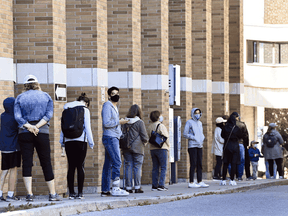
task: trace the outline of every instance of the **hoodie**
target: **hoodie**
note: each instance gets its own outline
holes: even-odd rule
[[[133,142],[130,149],[128,150],[123,150],[123,152],[127,151],[139,154],[144,155],[144,148],[145,146],[148,142],[149,138],[147,133],[146,130],[144,122],[137,116],[133,118],[125,118],[130,121],[128,123],[123,125],[123,129],[124,129],[128,126],[130,127],[129,132],[130,143],[131,142]]]
[[[191,119],[190,119],[186,122],[183,134],[184,138],[188,139],[188,148],[202,148],[205,137],[203,133],[203,131],[202,122],[200,121],[202,114],[201,110],[198,108],[193,108],[191,112]],[[194,113],[197,109],[200,110],[200,118],[198,121],[196,118]]]
[[[3,104],[5,111],[5,112],[1,114],[1,120],[0,141],[0,150],[4,153],[8,153],[17,151],[21,151],[18,142],[18,124],[14,117],[14,108],[15,98],[11,97],[8,97],[10,98],[6,98],[3,102]]]
[[[73,101],[75,102],[70,102],[65,104],[63,108],[65,109],[72,108],[78,106],[83,106],[84,108],[84,129],[82,134],[80,137],[72,139],[66,138],[64,139],[64,135],[62,131],[61,132],[60,137],[60,141],[59,141],[62,147],[64,147],[64,141],[66,142],[73,141],[81,141],[88,142],[90,148],[93,149],[94,145],[93,137],[91,128],[90,113],[89,109],[87,109],[83,103],[78,101]],[[84,139],[85,137],[85,141]]]

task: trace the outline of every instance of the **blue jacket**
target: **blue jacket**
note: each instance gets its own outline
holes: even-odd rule
[[[186,122],[183,134],[184,138],[188,139],[188,148],[193,148],[197,147],[198,148],[202,148],[205,137],[203,133],[202,121],[196,119],[194,113],[198,108],[193,108],[191,112],[191,117],[193,117]],[[200,116],[202,116],[202,112],[200,110]]]
[[[256,156],[255,158],[255,154],[256,154],[260,155],[260,152],[258,148],[255,149],[251,147],[248,149],[249,157],[250,157],[250,161],[256,162],[259,161],[259,156]]]
[[[101,112],[102,118],[102,122],[103,136],[106,136],[115,137],[119,139],[122,134],[121,127],[119,121],[119,113],[117,108],[113,106],[113,104],[109,101],[108,101],[103,104],[102,113]]]
[[[0,142],[0,150],[3,152],[7,151],[10,152],[19,151],[20,149],[18,142],[18,124],[15,119],[14,116],[14,106],[15,98],[11,97],[4,99],[3,105],[5,110],[5,112],[1,114],[1,121]]]

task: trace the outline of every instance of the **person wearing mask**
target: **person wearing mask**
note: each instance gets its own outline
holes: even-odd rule
[[[63,125],[71,123],[73,125],[76,123],[68,120],[73,118],[73,111],[68,113],[69,114],[64,114],[65,110],[70,110],[74,109],[75,111],[79,110],[79,119],[83,121],[83,132],[79,137],[73,138],[69,136],[69,132],[65,135],[65,127],[62,128],[60,136],[60,143],[62,147],[64,147],[66,152],[68,163],[67,181],[69,190],[69,199],[83,199],[83,188],[85,176],[84,168],[85,160],[87,152],[87,142],[89,143],[89,147],[93,150],[94,144],[93,137],[91,129],[90,112],[88,108],[90,104],[90,100],[84,92],[78,97],[77,101],[66,103],[64,106],[64,111],[62,117],[61,124]],[[74,182],[75,170],[77,167],[78,194],[75,193],[74,188]],[[62,132],[64,128],[64,133]]]
[[[254,140],[252,142],[251,140],[251,145],[248,151],[249,155],[253,170],[253,175],[252,173],[253,179],[254,180],[256,180],[258,175],[257,176],[258,172],[258,165],[259,157],[263,157],[260,153],[259,149],[257,147],[259,142],[258,142]]]
[[[202,123],[200,120],[202,113],[200,109],[198,108],[193,108],[191,112],[191,119],[190,119],[186,122],[183,134],[184,138],[188,139],[188,149],[190,160],[190,182],[188,185],[189,188],[197,188],[201,187],[206,188],[210,186],[202,181],[202,156],[203,152],[202,150],[205,137],[203,133],[203,130]],[[194,176],[195,168],[197,171],[197,182],[199,183],[194,182]]]
[[[218,117],[216,120],[216,127],[214,133],[214,137],[212,145],[212,149],[211,151],[216,157],[216,167],[215,165],[213,180],[221,180],[221,173],[222,163],[223,149],[224,141],[225,141],[221,136],[222,129],[227,121],[228,120],[224,120],[222,117]]]
[[[263,148],[264,158],[267,159],[267,160],[269,164],[269,168],[270,178],[275,178],[277,177],[273,175],[273,164],[275,160],[277,166],[277,170],[279,174],[279,178],[283,180],[284,174],[283,167],[282,163],[283,161],[283,150],[282,145],[284,141],[281,135],[276,129],[277,125],[274,123],[270,123],[268,129],[263,138]]]
[[[147,132],[150,139],[152,131],[156,131],[156,129],[158,126],[157,133],[164,136],[168,139],[164,142],[162,148],[157,147],[150,143],[150,149],[153,166],[152,171],[152,191],[167,191],[168,189],[165,185],[166,174],[167,170],[168,155],[169,145],[169,134],[165,125],[160,122],[163,122],[163,118],[159,111],[157,109],[156,111],[152,111],[150,114],[150,119],[153,123],[148,126],[147,131]],[[159,167],[161,171],[159,172]]]
[[[17,167],[20,167],[21,163],[21,156],[20,147],[18,141],[18,124],[14,117],[14,106],[15,98],[9,97],[3,101],[3,105],[5,112],[1,114],[0,123],[0,139],[1,161],[1,170],[2,170],[0,178],[0,201],[14,201],[20,200],[18,197],[14,196],[15,189],[17,177]],[[8,190],[8,194],[5,199],[3,196],[3,189],[5,180],[8,174],[9,171]]]
[[[223,176],[222,180],[219,185],[225,186],[226,184],[226,177],[227,173],[228,165],[231,164],[231,172],[229,185],[233,186],[237,185],[236,181],[234,180],[236,169],[236,165],[240,163],[239,144],[239,140],[243,137],[242,133],[240,129],[236,124],[236,120],[235,115],[231,114],[227,122],[223,128],[221,134],[222,138],[225,140],[223,150],[223,168],[222,172]]]
[[[34,75],[27,75],[24,79],[24,92],[19,95],[16,99],[14,107],[14,115],[19,127],[19,134],[18,139],[21,151],[22,159],[22,171],[24,183],[27,191],[26,201],[33,201],[32,184],[32,172],[34,148],[36,149],[47,185],[49,189],[49,201],[61,201],[60,197],[55,190],[55,186],[54,175],[51,162],[49,132],[49,122],[53,115],[53,101],[47,93],[42,91],[37,79]]]
[[[128,130],[129,138],[129,142],[131,145],[131,149],[122,149],[125,161],[125,188],[129,193],[133,193],[132,188],[132,177],[134,173],[134,183],[135,193],[141,193],[145,192],[141,188],[141,173],[144,157],[144,148],[147,144],[149,139],[148,135],[146,131],[145,124],[142,119],[143,119],[143,115],[140,107],[136,103],[130,107],[126,118],[129,122],[123,125],[123,130]]]
[[[249,145],[249,136],[246,124],[244,122],[240,121],[240,116],[237,112],[233,112],[232,115],[234,115],[236,119],[236,124],[240,129],[242,133],[243,136],[244,137],[239,140],[240,158],[240,164],[236,166],[237,171],[236,172],[236,176],[238,179],[238,181],[242,181],[244,179],[242,178],[244,171],[244,166],[245,168],[246,180],[250,180],[254,178],[251,177],[250,168],[250,160],[248,151]]]
[[[126,124],[130,120],[119,119],[119,112],[117,106],[117,104],[120,98],[119,93],[119,88],[113,86],[107,90],[108,96],[108,101],[103,104],[101,116],[102,116],[102,127],[103,131],[102,142],[104,146],[105,150],[105,160],[103,165],[102,180],[102,189],[101,196],[110,196],[108,195],[117,196],[128,196],[129,194],[127,191],[120,189],[120,169],[122,164],[119,144],[119,140],[122,134],[120,125]],[[112,190],[110,194],[110,184],[112,178]]]

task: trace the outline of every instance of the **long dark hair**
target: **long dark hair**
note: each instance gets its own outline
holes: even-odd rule
[[[86,93],[80,93],[82,94],[78,97],[77,101],[84,101],[87,105],[88,108],[90,104],[90,100],[86,95]]]
[[[128,118],[133,118],[137,116],[141,119],[143,118],[143,115],[140,107],[136,104],[135,104],[131,106],[126,116]]]

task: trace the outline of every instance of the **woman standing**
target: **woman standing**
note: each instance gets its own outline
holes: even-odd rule
[[[16,99],[14,109],[14,115],[19,127],[19,135],[18,139],[22,156],[22,171],[24,183],[27,191],[26,201],[33,201],[32,184],[32,172],[34,148],[36,149],[44,175],[50,193],[49,196],[49,201],[59,201],[61,200],[59,196],[55,191],[54,173],[51,165],[49,131],[49,121],[53,115],[53,101],[49,95],[41,90],[40,86],[37,79],[34,75],[27,75],[24,79],[24,92],[19,95]]]
[[[129,142],[131,145],[131,149],[122,149],[125,161],[125,183],[126,189],[129,193],[133,193],[132,188],[132,177],[134,173],[134,183],[135,193],[141,193],[145,192],[141,188],[141,174],[142,166],[144,158],[144,148],[148,141],[148,136],[146,130],[145,125],[142,119],[143,118],[141,109],[137,104],[133,104],[130,108],[126,117],[129,122],[123,125],[123,131],[129,130]]]
[[[284,141],[282,137],[278,131],[276,130],[276,126],[278,126],[274,123],[270,123],[268,129],[263,138],[263,150],[264,156],[267,160],[269,164],[269,168],[270,178],[274,178],[277,176],[273,176],[273,165],[274,161],[276,162],[277,166],[277,170],[279,174],[279,178],[282,179],[284,175],[282,163],[283,161],[283,150],[281,145],[285,142]]]
[[[67,180],[69,191],[69,199],[84,199],[83,192],[83,188],[85,176],[84,167],[87,150],[87,141],[92,150],[94,146],[94,143],[91,128],[90,116],[90,112],[88,108],[90,104],[90,100],[84,92],[78,97],[77,101],[71,102],[64,105],[64,110],[73,109],[80,109],[79,113],[84,112],[81,117],[83,126],[83,133],[78,137],[72,138],[64,132],[62,127],[60,138],[61,147],[65,147],[68,163],[68,167]],[[74,191],[74,177],[76,167],[77,169],[78,195]],[[66,113],[68,114],[62,116],[61,125],[67,123],[67,117],[69,126],[69,118],[72,118],[71,113]]]
[[[162,191],[166,191],[169,189],[165,187],[165,180],[167,168],[168,153],[169,145],[169,134],[165,126],[161,123],[163,120],[163,118],[158,110],[150,112],[150,118],[153,123],[149,125],[148,129],[147,130],[149,138],[151,137],[151,133],[152,131],[156,131],[157,126],[158,126],[157,133],[166,137],[167,137],[167,139],[164,143],[161,149],[155,146],[150,143],[151,155],[153,165],[152,174],[152,191],[157,190]],[[160,175],[160,179],[159,176],[159,167],[161,170]]]

